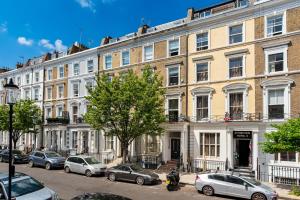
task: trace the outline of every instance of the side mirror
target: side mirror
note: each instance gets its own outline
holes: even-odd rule
[[[130,175],[133,171],[131,170],[129,171]]]

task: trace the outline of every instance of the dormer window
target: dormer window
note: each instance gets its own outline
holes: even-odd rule
[[[236,7],[242,7],[247,5],[248,4],[248,0],[237,0],[236,3]]]
[[[201,17],[199,18],[204,18],[210,16],[211,14],[211,10],[206,10],[201,12],[200,12],[199,16]]]

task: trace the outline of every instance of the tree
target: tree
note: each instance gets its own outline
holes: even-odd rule
[[[128,156],[128,147],[134,139],[145,134],[152,135],[161,135],[163,129],[160,125],[165,121],[164,108],[164,99],[165,89],[162,88],[162,80],[150,67],[146,67],[141,76],[136,75],[131,69],[128,73],[115,77],[111,81],[106,74],[97,78],[97,83],[94,89],[89,89],[90,96],[85,97],[89,102],[88,110],[84,117],[85,121],[91,125],[94,129],[103,131],[106,136],[115,136],[120,140],[123,159],[123,162],[127,162]]]
[[[262,150],[266,153],[271,153],[271,154],[283,152],[299,152],[300,150],[300,118],[296,119],[292,119],[284,123],[271,126],[277,129],[276,130],[269,133],[265,133],[265,137],[266,141],[262,143],[261,142]]]
[[[42,114],[41,110],[33,101],[29,100],[20,100],[14,105],[13,120],[13,132],[12,136],[13,142],[13,148],[16,148],[16,145],[21,136],[27,133],[37,132],[36,127],[41,125],[42,121]],[[6,105],[1,105],[0,108],[0,130],[3,131],[9,131],[9,123],[8,119],[9,113],[9,107]]]

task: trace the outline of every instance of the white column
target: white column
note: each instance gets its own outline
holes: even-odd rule
[[[93,148],[92,144],[93,138],[92,137],[91,130],[89,130],[88,133],[88,142],[87,140],[88,144],[88,150],[89,152],[87,153],[93,152],[92,149],[93,151],[92,147]]]
[[[257,162],[259,146],[258,141],[258,132],[253,132],[252,148],[252,160],[253,158],[252,162],[253,164],[252,168],[255,172],[256,174],[257,172]]]
[[[229,168],[233,168],[234,167],[233,152],[233,136],[232,131],[227,131],[227,149],[228,149],[226,157],[228,158],[229,164]]]
[[[183,155],[183,161],[182,159],[184,166],[185,167],[186,167],[187,161],[187,157],[188,145],[187,145],[188,143],[187,138],[188,140],[187,135],[187,125],[185,125],[184,124],[183,129],[181,132],[181,155]]]

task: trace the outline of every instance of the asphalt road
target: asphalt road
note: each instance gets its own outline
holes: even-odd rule
[[[182,186],[179,191],[169,192],[166,189],[164,184],[155,185],[147,186],[139,186],[135,184],[131,183],[121,182],[111,182],[104,177],[86,177],[82,175],[74,174],[68,174],[61,170],[53,170],[49,171],[42,168],[31,168],[26,165],[16,165],[16,171],[25,173],[35,178],[43,183],[48,187],[52,189],[58,193],[59,197],[65,200],[71,199],[76,196],[88,192],[93,192],[110,193],[128,197],[134,200],[174,200],[172,199],[181,200],[205,200],[210,199],[214,200],[223,199],[232,199],[225,197],[211,197],[209,198],[203,195],[198,193],[193,186]],[[0,163],[0,172],[7,172],[8,167],[7,163]]]

